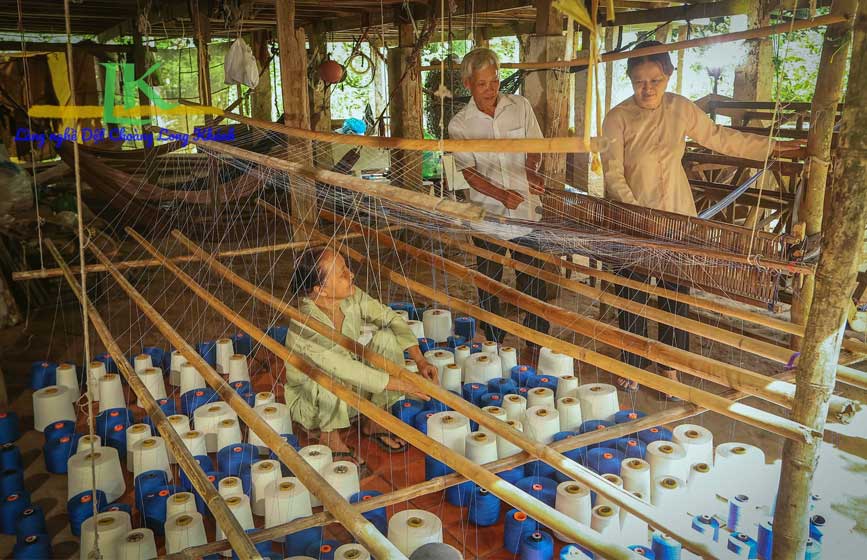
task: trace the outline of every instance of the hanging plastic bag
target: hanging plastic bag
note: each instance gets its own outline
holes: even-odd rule
[[[224,82],[229,85],[236,84],[243,84],[253,89],[257,86],[259,79],[259,70],[257,61],[250,48],[240,36],[232,44],[225,57],[224,64]]]

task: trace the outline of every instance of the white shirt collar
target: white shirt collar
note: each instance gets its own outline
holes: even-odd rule
[[[494,119],[508,106],[514,104],[510,96],[499,92],[495,110]],[[481,116],[491,118],[490,116],[478,109],[474,99],[472,96],[467,105],[467,109],[468,117],[476,117]]]

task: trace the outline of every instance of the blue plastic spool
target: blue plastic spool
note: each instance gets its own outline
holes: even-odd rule
[[[132,508],[129,504],[118,502],[114,502],[105,505],[99,509],[99,513],[110,512],[124,512],[132,516]]]
[[[404,399],[394,403],[391,408],[392,414],[404,423],[411,425],[418,414],[424,410],[424,403],[420,401],[412,399]]]
[[[255,403],[255,393],[251,391],[247,392],[240,395],[242,399],[244,399],[248,406],[253,407],[254,407]]]
[[[281,345],[285,345],[288,333],[288,326],[280,325],[270,326],[266,331],[266,334],[276,341],[280,343]]]
[[[584,422],[579,426],[578,433],[582,434],[606,429],[614,425],[612,422],[601,420],[589,420]],[[608,440],[606,441],[589,444],[586,447],[590,449],[602,447],[606,447],[615,448],[615,440]]]
[[[103,353],[95,358],[95,362],[96,361],[102,362],[105,366],[106,373],[119,373],[116,363],[113,357],[108,353]]]
[[[31,364],[31,389],[35,391],[51,385],[56,385],[56,371],[58,364],[54,362],[46,361],[36,361]]]
[[[655,531],[652,536],[651,547],[656,560],[680,560],[682,550],[682,546],[679,542],[665,534]]]
[[[497,377],[499,378],[490,379],[487,384],[488,392],[502,395],[511,394],[517,391],[517,384],[513,379],[509,378]]]
[[[418,338],[418,344],[422,353],[432,350],[436,349],[436,343],[434,339],[428,338]]]
[[[698,515],[693,517],[691,527],[696,531],[703,535],[708,536],[715,542],[719,542],[720,525],[719,521],[715,518],[709,515]]]
[[[43,447],[43,454],[46,470],[53,474],[65,474],[69,471],[67,465],[69,457],[75,454],[78,440],[77,433],[70,435],[64,435],[47,441]]]
[[[70,498],[67,503],[67,509],[68,517],[72,534],[77,537],[81,537],[81,527],[82,523],[93,515],[93,492],[90,490],[86,490]],[[101,509],[107,501],[105,493],[101,490],[95,490],[97,512]]]
[[[177,410],[176,403],[174,398],[163,398],[156,401],[158,405],[163,411],[166,416],[177,414]],[[144,416],[143,422],[152,428],[152,432],[157,431],[150,416]]]
[[[20,436],[20,432],[18,418],[17,414],[13,412],[0,412],[0,444],[11,443],[16,441]]]
[[[671,441],[673,436],[671,430],[661,427],[655,427],[647,429],[638,432],[637,436],[641,441],[647,445],[655,441],[663,440],[666,441]]]
[[[475,318],[463,316],[454,318],[454,330],[455,334],[465,338],[467,340],[471,340],[475,337],[476,331],[476,322]]]
[[[572,460],[583,464],[586,459],[587,447],[580,447],[578,448],[562,452],[563,455]],[[555,442],[560,441],[578,435],[578,433],[573,431],[563,431],[555,433],[552,440]]]
[[[153,366],[164,370],[168,369],[166,366],[171,364],[167,364],[168,355],[163,348],[152,346],[147,346],[142,349],[142,353],[150,355]]]
[[[140,511],[142,527],[151,529],[155,535],[163,535],[166,519],[167,503],[169,498],[174,492],[174,487],[168,486],[163,487],[145,494],[143,500],[143,507]]]
[[[203,471],[211,471],[216,470],[215,465],[212,459],[207,455],[196,455],[192,457],[199,465]]]
[[[582,554],[587,558],[594,560],[594,554],[587,549],[577,544],[568,544],[561,549],[559,560],[573,560],[582,557],[578,554]]]
[[[193,488],[185,489],[184,490],[193,493],[195,498],[197,511],[206,516],[210,511],[200,493]],[[219,485],[219,481],[225,476],[218,471],[205,471],[204,473],[209,482],[217,489]]]
[[[740,532],[745,528],[743,525],[743,515],[746,509],[750,507],[750,501],[748,496],[742,494],[738,494],[730,498],[728,504],[727,529],[732,533]]]
[[[531,518],[521,511],[513,508],[508,511],[505,517],[504,524],[504,549],[513,554],[518,554],[521,541],[524,535],[532,533],[539,529],[539,525],[537,521]]]
[[[447,344],[449,348],[453,349],[460,346],[464,345],[467,341],[466,337],[456,335],[452,335],[447,337]]]
[[[758,524],[757,543],[757,557],[761,560],[772,560],[773,536],[773,527],[771,518],[767,518]]]
[[[263,559],[270,559],[272,556],[272,541],[266,540],[258,543],[254,543],[254,546]],[[236,552],[233,549],[232,554],[232,560],[240,560]],[[245,531],[249,535],[258,529],[253,528]],[[282,560],[283,556],[281,554],[278,558]]]
[[[429,410],[424,410],[417,414],[413,421],[413,426],[419,431],[426,435],[427,433],[427,423],[428,419],[436,413]]]
[[[6,470],[0,471],[0,496],[5,496],[13,493],[25,491],[23,476],[23,470],[19,469],[8,469]]]
[[[526,387],[530,379],[537,375],[534,367],[526,365],[517,365],[512,367],[510,374],[511,379],[516,383],[518,387]]]
[[[530,388],[536,388],[541,387],[550,389],[556,392],[559,380],[556,376],[546,375],[537,375],[530,377],[527,381],[527,386]]]
[[[487,392],[487,388],[485,384],[479,383],[465,383],[462,387],[462,394],[464,399],[478,406],[481,396]]]
[[[242,381],[235,381],[229,384],[234,390],[234,391],[240,395],[252,392],[252,386],[250,381],[240,380]]]
[[[386,507],[382,507],[362,513],[363,517],[374,525],[383,535],[387,535],[388,531],[388,520]],[[383,493],[376,491],[362,491],[351,495],[350,500],[351,504],[367,501]]]
[[[0,470],[13,469],[22,469],[23,467],[20,449],[12,443],[8,443],[0,445]]]
[[[478,526],[486,527],[496,524],[499,518],[501,509],[501,500],[478,485],[474,485],[469,504],[468,513],[468,521]]]
[[[254,461],[258,459],[258,450],[257,446],[247,443],[240,443],[224,446],[217,454],[217,468],[227,476],[239,476],[242,465],[250,465]]]
[[[467,481],[457,485],[451,486],[446,489],[445,494],[446,500],[451,504],[457,507],[461,507],[468,506],[472,497],[475,485],[472,481]]]
[[[552,467],[543,461],[533,461],[524,465],[525,476],[530,477],[534,476],[538,477],[555,478],[557,471]]]
[[[614,420],[615,424],[621,424],[637,420],[646,416],[644,412],[638,410],[632,409],[626,410],[621,410],[615,413]]]
[[[50,424],[44,428],[43,433],[46,442],[60,437],[64,435],[73,435],[75,432],[76,425],[74,421],[70,420],[62,420]]]
[[[435,459],[428,455],[425,455],[425,478],[428,480],[454,472],[453,469],[444,463]]]
[[[208,341],[204,341],[196,344],[195,347],[196,352],[210,365],[214,367],[216,363],[216,341],[210,340]]]
[[[494,406],[499,407],[503,407],[503,397],[500,393],[496,393],[486,392],[479,399],[479,407]]]
[[[325,540],[320,542],[314,542],[309,545],[305,551],[305,555],[317,560],[334,560],[336,549],[343,543],[333,540]]]
[[[311,527],[286,536],[284,540],[283,554],[288,557],[305,555],[308,547],[313,543],[319,544],[322,540],[323,527]]]
[[[141,511],[143,508],[143,502],[144,496],[161,488],[169,485],[168,475],[165,471],[156,469],[146,471],[139,474],[134,480],[134,494],[136,507]]]
[[[522,479],[526,477],[524,466],[519,466],[497,473],[500,478],[509,483],[515,485]]]
[[[424,403],[425,409],[434,413],[448,411],[452,409],[437,399],[431,398],[430,400]]]
[[[192,418],[195,410],[200,407],[219,400],[219,397],[215,391],[209,387],[193,389],[181,395],[181,412],[186,415]]]
[[[646,455],[646,445],[639,439],[632,437],[624,437],[615,440],[615,448],[624,455],[624,458],[637,458],[644,459]]]
[[[821,542],[817,541],[812,538],[808,538],[806,543],[805,556],[805,560],[820,560],[822,551],[822,546]]]
[[[241,354],[249,356],[252,350],[252,338],[246,333],[236,333],[231,338],[233,345],[234,352],[237,354]]]
[[[822,542],[823,534],[825,530],[826,518],[820,514],[810,516],[810,521],[809,538],[810,538],[817,542]]]
[[[598,448],[590,449],[587,453],[585,466],[595,471],[598,475],[611,474],[620,475],[621,467],[621,463],[623,459],[623,454],[613,448],[599,447]]]
[[[656,557],[652,549],[647,548],[646,546],[640,545],[632,545],[628,547],[628,548],[641,557],[646,558],[650,560],[655,560]]]
[[[525,534],[521,540],[519,552],[521,560],[550,560],[553,558],[554,548],[553,537],[546,532],[537,530],[529,534]]]
[[[22,511],[21,515],[16,524],[16,534],[21,535],[38,534],[47,532],[46,523],[44,512],[40,506],[31,504]]]
[[[411,320],[415,316],[416,310],[414,305],[410,302],[391,302],[386,305],[394,311],[406,311]]]
[[[297,437],[293,434],[280,434],[280,437],[297,451],[301,448]],[[292,476],[291,470],[284,464],[282,462],[274,450],[270,450],[269,459],[279,461],[281,468],[281,472],[283,476]]]
[[[744,555],[743,549],[749,549],[748,558],[753,559],[758,558],[758,543],[750,536],[744,533],[739,532],[735,532],[730,534],[727,540],[727,549],[739,556]]]
[[[42,560],[52,557],[51,540],[47,534],[43,533],[32,533],[19,536],[12,550],[12,558],[15,560]]]
[[[95,418],[95,426],[96,434],[100,436],[104,442],[107,438],[108,434],[116,425],[121,425],[124,429],[133,423],[133,416],[131,411],[125,408],[112,408],[100,412]]]
[[[545,477],[529,476],[523,478],[517,482],[516,486],[522,491],[535,497],[551,507],[554,507],[556,496],[556,488],[558,484],[555,480]]]
[[[127,426],[115,425],[112,430],[108,433],[107,437],[104,441],[104,444],[117,450],[120,457],[126,457],[127,450],[126,433]]]

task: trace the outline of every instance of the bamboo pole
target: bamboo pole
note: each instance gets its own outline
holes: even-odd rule
[[[568,536],[592,551],[610,559],[630,560],[635,556],[625,546],[612,544],[596,532],[520,490],[473,462],[397,419],[388,411],[379,408],[367,399],[363,399],[355,390],[332,377],[272,338],[217,299],[176,265],[170,262],[158,251],[131,228],[126,228],[127,233],[132,236],[154,257],[163,260],[164,266],[213,309],[283,360],[297,368],[326,390],[332,393],[365,416],[434,458],[446,464],[509,504],[520,509],[541,523]],[[623,491],[604,479],[575,463],[584,481],[599,493],[615,500]],[[677,538],[682,534],[688,549],[713,557],[704,544],[685,537],[691,530],[686,525],[682,528],[666,525],[668,532]],[[626,496],[620,504],[629,509],[634,501],[636,511],[650,511],[649,517],[657,520],[666,517],[663,513],[632,496]],[[341,498],[343,515],[359,516]],[[402,557],[375,552],[368,546],[373,553],[382,558]],[[325,501],[325,492],[320,498],[330,511],[334,505]],[[293,465],[286,464],[297,474]]]
[[[124,291],[174,347],[193,365],[206,381],[237,414],[242,421],[256,434],[301,481],[312,494],[318,497],[329,511],[333,512],[347,530],[376,557],[406,559],[371,523],[350,508],[348,502],[302,457],[258,414],[240,396],[168,323],[124,277],[98,248],[91,244],[89,248],[100,262],[107,267],[109,272]],[[157,251],[131,228],[127,228],[127,232],[152,254]],[[177,267],[172,263],[164,261],[163,266]]]
[[[602,54],[599,62],[607,62],[692,48],[743,40],[764,38],[773,35],[840,23],[845,19],[835,15],[826,15],[807,20],[798,20],[791,23],[784,23],[714,36],[680,41],[673,43],[620,52]],[[513,63],[500,63],[500,69],[562,69],[589,65],[589,56],[581,56],[571,60],[563,61]],[[420,71],[437,70],[432,66],[421,66]]]
[[[374,234],[379,239],[401,253],[442,268],[446,272],[471,282],[477,287],[490,293],[496,293],[501,299],[575,332],[600,340],[612,346],[640,355],[701,378],[729,387],[737,389],[787,407],[791,407],[795,389],[794,385],[775,382],[766,376],[648,339],[534,298],[455,262],[422,250],[384,235]],[[810,439],[809,431],[806,427],[775,416],[775,421],[764,428],[787,437]],[[835,414],[844,421],[854,413],[854,406],[851,401],[838,398]],[[358,223],[351,222],[359,231],[371,231]],[[323,211],[323,216],[337,218]]]
[[[115,361],[121,373],[128,383],[181,467],[187,474],[195,490],[200,494],[233,548],[241,558],[262,558],[252,542],[198,463],[194,458],[149,391],[135,372],[96,308],[87,295],[83,293],[70,268],[51,240],[46,238],[45,245],[61,269],[66,281],[82,305],[88,308],[88,316],[108,352]]]
[[[191,138],[189,142],[204,149],[253,162],[275,170],[297,175],[344,188],[369,196],[399,204],[403,207],[437,213],[468,221],[480,221],[485,214],[484,210],[471,205],[408,190],[388,184],[371,181],[323,169],[319,169],[242,149],[227,144]]]
[[[260,301],[337,343],[377,368],[399,377],[415,385],[420,391],[434,398],[504,438],[532,456],[547,463],[568,476],[592,486],[587,477],[586,469],[545,445],[532,440],[525,434],[514,429],[504,422],[482,411],[476,406],[422,377],[390,361],[325,324],[305,315],[283,301],[262,290],[233,272],[203,251],[178,231],[174,229],[173,236],[191,251],[200,257],[220,276]],[[634,504],[622,503],[632,497],[624,491],[610,498],[664,532],[671,533],[670,528],[663,526],[656,513],[651,512],[633,511]],[[601,492],[605,495],[605,487]]]
[[[796,405],[793,410],[793,418],[818,430],[823,430],[828,400],[835,382],[835,372],[860,258],[858,248],[863,246],[867,221],[867,90],[863,87],[867,80],[867,1],[858,4],[854,19],[853,43],[845,105],[843,109],[829,208],[833,208],[833,219],[827,221],[823,236],[822,250],[817,270],[814,300],[815,304],[808,318],[797,375]],[[819,455],[820,446],[818,441],[810,443],[787,441],[784,445],[780,486],[775,509],[773,555],[774,560],[802,557],[808,534],[808,507],[811,485]]]

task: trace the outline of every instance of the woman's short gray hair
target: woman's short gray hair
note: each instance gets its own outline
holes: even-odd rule
[[[464,56],[461,65],[461,73],[462,79],[468,79],[477,71],[491,65],[499,71],[499,60],[497,55],[492,49],[481,47],[472,50]]]

